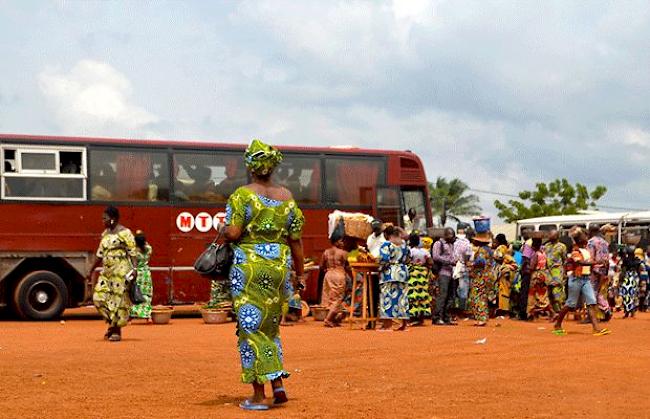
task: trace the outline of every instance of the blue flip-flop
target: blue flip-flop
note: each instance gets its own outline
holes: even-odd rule
[[[239,404],[239,407],[244,410],[255,411],[263,411],[268,410],[270,409],[268,405],[261,403],[255,403],[250,400],[251,399],[247,399],[245,400]]]
[[[286,391],[283,387],[279,387],[275,389],[273,389],[273,392],[275,397],[274,401],[274,405],[279,405],[288,402],[288,399]],[[284,396],[284,400],[278,399],[277,395],[280,393],[283,393],[285,397]]]

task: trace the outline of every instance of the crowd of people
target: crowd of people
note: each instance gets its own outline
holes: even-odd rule
[[[586,230],[576,227],[569,232],[571,246],[567,246],[557,230],[544,232],[524,231],[521,239],[509,243],[503,234],[493,235],[488,231],[477,233],[468,224],[460,223],[456,230],[447,227],[441,237],[435,240],[415,231],[408,232],[401,228],[376,220],[363,250],[378,263],[380,331],[390,330],[395,321],[397,331],[405,330],[407,325],[421,326],[429,319],[436,326],[458,325],[458,319],[473,319],[476,327],[486,326],[491,318],[508,317],[528,321],[543,319],[555,322],[554,334],[567,334],[561,325],[568,311],[575,311],[578,322],[591,323],[595,335],[605,335],[611,332],[600,324],[609,321],[615,311],[622,311],[624,318],[633,317],[637,310],[645,311],[649,305],[648,276],[649,253],[633,246],[617,246],[604,239],[609,227],[592,225]],[[355,262],[357,251],[346,253],[357,246],[353,240],[351,246],[342,237],[332,237],[332,248],[326,251],[321,262],[324,278],[322,302],[329,310],[325,323],[326,327],[338,327],[350,310],[358,309],[359,290],[352,290],[349,264]]]

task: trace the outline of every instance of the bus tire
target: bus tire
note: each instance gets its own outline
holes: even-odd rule
[[[50,320],[59,317],[63,312],[66,306],[68,298],[68,291],[65,283],[60,276],[50,271],[42,270],[29,273],[18,282],[14,290],[14,305],[16,313],[22,318],[26,320]]]

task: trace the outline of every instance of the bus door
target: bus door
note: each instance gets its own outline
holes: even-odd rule
[[[401,211],[403,215],[404,223],[406,223],[409,211],[413,210],[415,213],[415,217],[412,223],[412,229],[422,232],[426,231],[428,227],[432,226],[432,222],[426,221],[431,218],[427,212],[427,208],[424,191],[418,188],[403,188],[401,191]]]

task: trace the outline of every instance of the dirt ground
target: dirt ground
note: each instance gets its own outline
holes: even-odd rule
[[[508,320],[492,321],[489,328],[478,329],[463,321],[459,327],[424,327],[391,333],[342,329],[326,329],[309,319],[306,323],[282,329],[287,368],[293,375],[286,383],[291,403],[264,413],[242,412],[236,405],[249,394],[249,388],[239,383],[239,364],[233,325],[204,325],[200,317],[176,318],[164,326],[133,325],[125,329],[122,343],[109,343],[102,340],[104,328],[102,321],[69,314],[63,323],[0,322],[0,418],[229,418],[252,417],[277,418],[484,418],[507,417],[517,418],[598,417],[635,418],[650,417],[650,314],[642,314],[633,320],[614,319],[610,324],[613,335],[593,338],[589,327],[567,322],[568,337],[552,336],[548,322],[523,323]],[[488,338],[483,345],[475,341]]]

